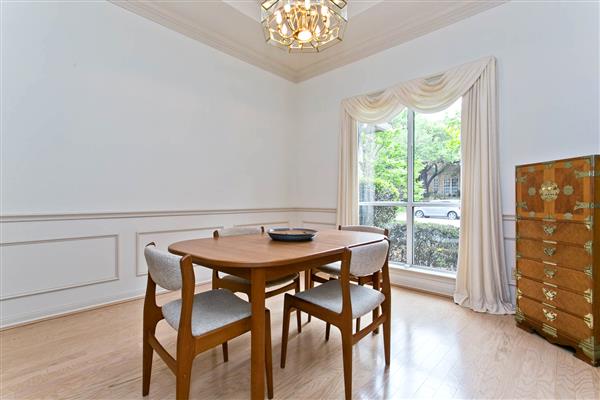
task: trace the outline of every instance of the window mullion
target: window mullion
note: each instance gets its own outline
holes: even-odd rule
[[[413,256],[414,208],[413,209],[414,201],[414,111],[408,109],[407,116],[407,123],[408,149],[407,154],[408,158],[407,162],[408,172],[408,180],[407,184],[408,192],[408,203],[406,208],[407,238],[407,263],[409,266],[413,265]]]

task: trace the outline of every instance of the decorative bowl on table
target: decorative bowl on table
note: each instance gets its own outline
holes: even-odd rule
[[[270,228],[267,232],[271,238],[271,239],[279,241],[307,241],[312,240],[317,233],[317,231],[312,229],[292,227],[293,228],[284,227],[279,228]]]

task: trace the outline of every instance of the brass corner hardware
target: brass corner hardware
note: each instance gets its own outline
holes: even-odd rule
[[[588,202],[584,202],[576,201],[576,203],[574,207],[574,211],[578,210],[579,209],[596,209],[600,208],[600,203],[597,204]]]
[[[516,179],[516,183],[526,183],[527,179],[527,176],[520,176],[522,177],[517,177]]]
[[[594,171],[593,170],[585,171],[581,171],[575,170],[574,173],[576,178],[579,179],[587,177],[594,177],[595,175]]]
[[[585,339],[584,339],[579,342],[579,346],[582,350],[586,356],[590,357],[593,360],[600,359],[600,344],[596,345],[594,336],[591,336]]]
[[[542,323],[542,331],[556,338],[558,336],[557,333],[557,329],[544,323]]]
[[[584,248],[587,253],[591,255],[592,255],[593,249],[593,243],[592,241],[588,241],[584,244]]]
[[[589,265],[585,267],[584,268],[584,272],[588,277],[592,278],[593,274],[593,265]]]
[[[557,295],[557,291],[544,288],[542,288],[543,293],[546,298],[547,299],[551,301],[555,301],[554,300]]]
[[[590,289],[585,290],[583,296],[586,300],[588,303],[592,304],[593,302],[593,289],[589,288]]]
[[[587,326],[591,329],[593,328],[593,315],[590,313],[583,317],[583,319]]]
[[[524,316],[522,312],[518,306],[516,307],[515,316],[515,320],[520,323],[521,322],[524,320]]]

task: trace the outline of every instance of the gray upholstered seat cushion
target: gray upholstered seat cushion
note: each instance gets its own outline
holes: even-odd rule
[[[327,264],[326,264],[317,268],[318,271],[326,273],[333,276],[340,276],[341,274],[341,263],[342,262],[339,261]]]
[[[303,300],[327,309],[340,314],[342,310],[342,301],[341,280],[332,280],[311,289],[298,293],[295,296]],[[384,301],[385,297],[381,292],[368,287],[350,284],[350,291],[352,310],[352,318],[357,318],[371,311],[377,307]]]
[[[199,336],[213,330],[243,319],[251,315],[251,304],[236,296],[228,290],[224,289],[217,289],[201,293],[196,294],[193,301],[192,322],[192,336]],[[162,310],[164,318],[176,331],[179,327],[182,300],[178,299],[162,305]]]
[[[277,286],[287,284],[295,279],[300,275],[298,273],[294,273],[289,275],[266,282],[266,287],[268,288]],[[220,279],[245,285],[250,286],[250,281],[244,278],[238,277],[233,275],[225,274]]]

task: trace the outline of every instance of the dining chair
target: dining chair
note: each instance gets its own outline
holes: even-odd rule
[[[314,286],[314,282],[324,283],[333,278],[338,279],[340,275],[341,267],[341,262],[338,261],[321,266],[316,268],[316,271],[312,270],[305,272],[305,288],[310,288]],[[389,233],[388,229],[381,228],[373,226],[353,225],[347,225],[345,226],[339,225],[337,230],[365,232],[380,234],[388,237]],[[380,284],[380,279],[379,275],[374,281],[372,276],[358,277],[351,276],[351,280],[356,282],[360,285],[371,284],[374,288],[378,289]],[[360,331],[361,319],[357,317],[356,322],[356,331]],[[330,325],[326,325],[326,339],[329,338]],[[330,275],[328,278],[324,278],[318,275],[319,272]],[[375,319],[378,311],[376,309],[373,314],[373,318]],[[378,329],[373,332],[378,334]],[[310,314],[308,319],[310,322]]]
[[[218,271],[213,270],[212,279],[212,289],[222,288],[227,289],[235,293],[245,293],[251,303],[251,295],[251,285],[249,280],[238,276],[227,274],[220,275]],[[266,286],[267,289],[273,289],[265,291],[265,298],[269,298],[288,291],[293,290],[297,293],[301,291],[299,273],[292,273],[276,279],[267,281]],[[263,234],[265,230],[261,227],[234,227],[215,230],[213,233],[214,240],[223,237],[227,237],[254,234]],[[297,311],[297,330],[301,333],[301,313]],[[223,343],[223,356],[226,362],[228,358],[227,343]]]
[[[179,257],[157,249],[153,242],[146,246],[144,253],[149,269],[143,315],[143,382],[142,393],[144,397],[149,393],[153,354],[155,350],[176,377],[176,399],[189,399],[192,363],[196,355],[243,334],[251,330],[251,305],[228,290],[220,289],[194,294],[195,286],[195,274],[190,256]],[[172,357],[159,342],[155,334],[157,323],[164,319],[177,333],[176,358]],[[270,311],[265,309],[265,345],[267,393],[269,399],[273,399],[273,387],[270,322]],[[156,284],[170,291],[181,290],[181,298],[169,302],[161,306],[156,305]]]
[[[292,309],[300,310],[337,327],[341,331],[345,393],[345,398],[349,400],[352,396],[352,346],[383,323],[384,349],[386,366],[390,365],[391,303],[391,293],[388,262],[389,248],[389,240],[386,238],[377,242],[346,248],[341,257],[341,270],[339,279],[328,281],[320,285],[294,295],[286,294],[284,300],[284,309],[282,331],[281,367],[285,368],[289,328],[290,313]],[[352,320],[368,313],[381,306],[382,313],[367,326],[356,333],[352,331]],[[361,277],[371,275],[374,279],[378,279],[374,275],[381,273],[383,277],[382,290],[357,285],[350,282],[350,276]]]

